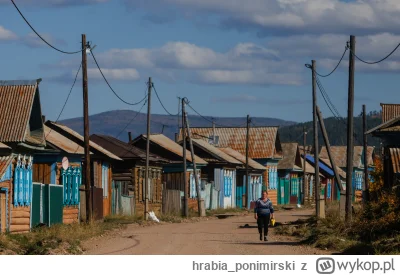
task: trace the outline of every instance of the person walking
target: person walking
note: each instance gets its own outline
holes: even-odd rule
[[[271,218],[274,218],[274,209],[271,201],[268,197],[268,193],[265,189],[262,193],[262,197],[260,198],[256,201],[254,210],[255,216],[256,221],[257,219],[258,231],[260,235],[260,241],[262,241],[262,237],[263,229],[264,227],[264,241],[268,241],[267,237],[268,235],[268,229],[269,223]]]

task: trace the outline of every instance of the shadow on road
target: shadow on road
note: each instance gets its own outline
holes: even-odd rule
[[[301,244],[297,242],[277,242],[269,241],[265,242],[263,241],[259,241],[257,242],[231,242],[230,244],[250,245],[267,245],[272,246],[270,245],[279,246],[298,246]]]

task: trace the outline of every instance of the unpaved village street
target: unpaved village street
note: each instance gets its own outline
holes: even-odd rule
[[[135,225],[130,225],[124,229],[106,236],[93,239],[88,241],[83,244],[85,250],[84,254],[97,255],[120,255],[124,254],[133,255],[222,255],[271,254],[280,255],[287,254],[291,255],[306,254],[331,254],[332,252],[299,245],[296,239],[274,234],[274,229],[270,229],[269,242],[260,241],[253,215],[248,215],[231,217],[223,219],[217,219],[213,218],[208,220],[198,222],[163,224],[143,227]],[[277,222],[281,222],[294,221],[298,219],[303,219],[312,214],[312,210],[298,210],[296,211],[282,211],[276,212],[276,218]],[[251,228],[239,228],[247,223]]]

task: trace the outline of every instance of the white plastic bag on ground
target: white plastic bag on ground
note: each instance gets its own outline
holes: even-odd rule
[[[159,222],[160,222],[159,219],[158,219],[153,211],[152,211],[150,212],[149,213],[149,217],[152,221]]]

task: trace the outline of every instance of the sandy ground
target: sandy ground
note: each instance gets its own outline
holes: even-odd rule
[[[199,222],[187,223],[160,224],[152,226],[146,226],[130,225],[126,228],[113,233],[109,235],[89,240],[82,244],[85,250],[84,254],[95,255],[194,255],[246,255],[265,254],[282,255],[286,254],[293,255],[328,254],[333,253],[328,251],[315,249],[307,246],[300,245],[295,238],[287,237],[274,234],[274,228],[270,229],[268,242],[260,241],[254,217],[250,214],[220,219],[213,218]],[[312,210],[297,210],[295,211],[284,211],[280,213],[276,212],[276,218],[277,222],[284,222],[293,221],[306,218],[312,214]],[[247,223],[250,227],[242,228]]]

